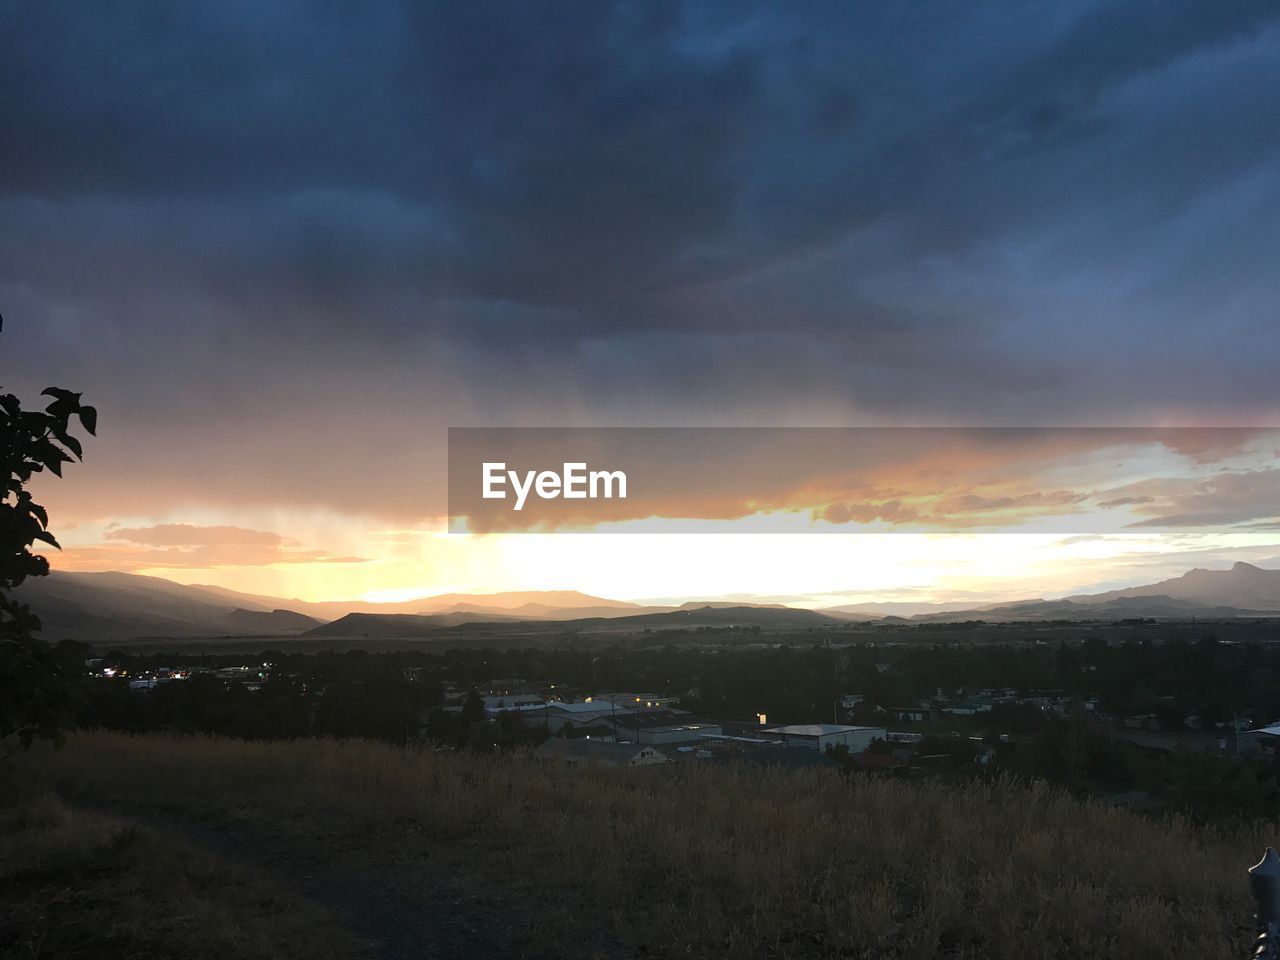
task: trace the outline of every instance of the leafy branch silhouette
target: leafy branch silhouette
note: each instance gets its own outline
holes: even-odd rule
[[[37,542],[61,549],[50,530],[47,510],[34,500],[27,487],[34,475],[48,471],[61,478],[64,464],[82,459],[82,444],[72,433],[74,420],[91,435],[96,435],[97,410],[81,402],[81,394],[52,386],[41,393],[51,399],[42,411],[25,410],[14,394],[0,394],[0,454],[3,458],[6,487],[0,503],[0,755],[27,748],[38,738],[60,743],[83,698],[85,677],[84,646],[67,640],[54,646],[36,636],[42,624],[29,607],[13,599],[11,591],[30,577],[48,575],[48,559],[30,550]]]

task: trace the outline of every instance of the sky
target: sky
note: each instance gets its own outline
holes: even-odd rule
[[[65,546],[55,569],[120,569],[303,599],[410,596],[457,590],[575,589],[624,598],[754,595],[795,599],[1054,595],[1280,555],[1260,507],[1247,530],[1140,530],[1092,541],[1035,534],[638,534],[446,535],[446,430],[461,426],[1262,426],[1280,423],[1275,371],[1280,354],[1280,10],[1268,2],[836,3],[228,3],[77,5],[0,2],[0,109],[6,121],[0,176],[0,382],[29,401],[50,383],[83,391],[101,415],[83,465],[38,486]],[[1276,490],[1267,463],[1253,462],[1234,486]]]

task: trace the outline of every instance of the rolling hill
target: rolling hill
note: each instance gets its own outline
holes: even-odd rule
[[[43,635],[54,640],[69,637],[92,641],[104,641],[148,636],[165,637],[296,635],[319,624],[320,620],[283,608],[284,601],[274,600],[269,603],[204,588],[181,585],[161,578],[118,573],[53,573],[46,577],[29,579],[14,592],[15,598],[30,605],[43,622]]]
[[[55,571],[46,577],[30,579],[15,592],[15,598],[30,605],[42,619],[44,636],[52,639],[73,638],[94,642],[162,637],[295,636],[355,613],[367,616],[406,616],[421,619],[423,627],[446,628],[469,622],[562,621],[587,617],[600,619],[671,609],[646,607],[572,591],[532,591],[484,594],[448,594],[395,603],[359,601],[312,602],[239,592],[218,586],[179,584],[162,578],[116,572],[75,573]]]
[[[820,608],[821,612],[829,614],[841,614],[860,619],[877,619],[888,617],[903,619],[920,614],[941,614],[972,610],[975,606],[974,602],[954,601],[938,602],[916,601],[889,601],[885,602],[864,602]]]
[[[1096,603],[1086,603],[1070,599],[1050,600],[1040,599],[1020,601],[961,611],[916,615],[908,622],[951,622],[969,620],[983,620],[991,622],[1072,621],[1137,619],[1180,620],[1280,616],[1277,612],[1244,609],[1226,606],[1213,606],[1157,595],[1137,597],[1119,597]]]
[[[1178,577],[1155,583],[1091,594],[1081,594],[1057,600],[1038,599],[919,614],[910,619],[934,622],[969,619],[982,619],[991,621],[1132,619],[1137,618],[1168,619],[1215,619],[1280,615],[1280,570],[1267,570],[1242,561],[1225,570],[1194,569]]]
[[[786,629],[871,621],[916,622],[1155,619],[1177,620],[1280,616],[1280,572],[1239,562],[1227,570],[1197,569],[1158,583],[1052,600],[1031,599],[995,604],[854,604],[822,610],[728,601],[688,601],[678,606],[648,606],[571,591],[530,591],[483,594],[452,593],[401,602],[333,601],[318,603],[236,592],[222,587],[178,584],[161,578],[119,573],[55,573],[28,581],[14,593],[43,619],[45,637],[107,642],[113,639],[282,636],[411,637],[468,624],[495,626],[524,623],[539,630],[628,630],[739,626]]]
[[[616,617],[582,617],[560,620],[520,620],[514,617],[497,617],[457,613],[422,616],[395,614],[352,614],[309,631],[305,637],[361,637],[385,639],[429,636],[441,630],[469,624],[519,625],[534,632],[574,631],[611,632],[709,627],[758,627],[774,629],[839,625],[841,619],[805,609],[743,606],[717,607],[708,605],[696,608]]]
[[[308,637],[330,637],[391,639],[428,636],[440,630],[452,628],[468,623],[523,623],[519,618],[486,613],[466,613],[451,612],[430,615],[350,613],[331,622],[315,627],[303,634]]]
[[[421,616],[457,613],[470,613],[498,617],[516,617],[522,619],[562,619],[574,616],[611,616],[645,612],[650,609],[633,603],[592,596],[578,591],[528,591],[477,594],[449,593],[403,601],[377,602],[353,599],[316,602],[241,593],[216,586],[203,585],[192,588],[218,594],[250,609],[281,607],[300,612],[326,623],[351,613],[416,615]]]
[[[271,635],[301,633],[321,625],[322,621],[290,610],[276,609],[269,611],[254,611],[237,608],[227,616],[227,622],[234,626],[255,634]]]

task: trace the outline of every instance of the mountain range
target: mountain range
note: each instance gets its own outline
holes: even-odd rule
[[[96,642],[142,638],[338,636],[349,637],[408,637],[469,624],[531,624],[543,629],[606,630],[742,625],[776,629],[874,621],[914,622],[1156,619],[1177,620],[1280,616],[1280,572],[1238,562],[1228,570],[1194,569],[1178,577],[1152,584],[1057,599],[1039,598],[992,604],[863,603],[813,610],[780,605],[717,601],[689,601],[678,606],[652,606],[598,597],[574,591],[535,591],[483,594],[451,593],[402,602],[332,601],[319,603],[242,593],[215,586],[178,584],[161,578],[119,573],[55,573],[28,581],[14,593],[42,618],[46,638],[72,637]]]

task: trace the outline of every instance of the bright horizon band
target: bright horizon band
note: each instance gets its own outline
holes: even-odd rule
[[[986,428],[454,428],[449,431],[449,531],[455,533],[611,532],[634,533],[990,533],[1089,534],[1139,532],[1257,533],[1280,525],[1280,471],[1273,466],[1280,430],[1269,428]]]

